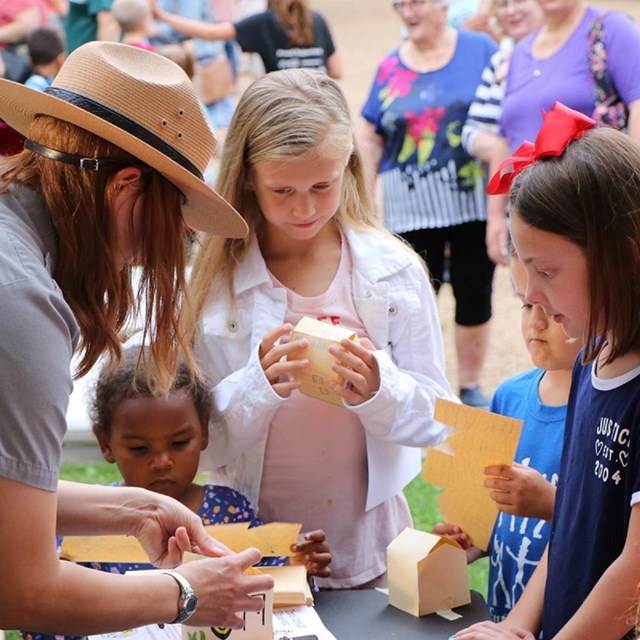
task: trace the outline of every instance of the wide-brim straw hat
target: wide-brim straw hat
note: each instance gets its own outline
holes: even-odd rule
[[[155,53],[126,44],[107,42],[90,42],[73,51],[66,60],[48,90],[40,92],[8,80],[0,80],[0,119],[28,138],[32,120],[39,115],[47,115],[76,125],[116,145],[163,175],[181,191],[185,198],[182,208],[184,220],[189,226],[213,234],[229,237],[244,237],[248,230],[247,225],[234,208],[204,182],[204,172],[215,151],[215,136],[189,78],[175,63]]]

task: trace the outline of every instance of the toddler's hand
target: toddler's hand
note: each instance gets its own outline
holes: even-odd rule
[[[331,571],[329,565],[332,559],[329,550],[329,546],[326,540],[326,533],[322,530],[315,530],[301,535],[300,539],[292,546],[292,550],[297,554],[291,558],[291,564],[305,564],[308,575],[325,578],[331,575]]]
[[[459,526],[447,523],[436,523],[431,532],[446,537],[456,541],[465,550],[468,565],[484,555],[484,552],[473,544],[467,533],[462,530]]]

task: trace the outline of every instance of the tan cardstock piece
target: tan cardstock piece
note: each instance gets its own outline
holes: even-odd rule
[[[264,556],[292,556],[291,545],[296,543],[302,525],[298,523],[270,523],[257,527],[249,528],[249,522],[209,526],[205,528],[210,535],[234,551],[238,552],[250,547],[257,547]],[[149,563],[149,558],[135,537],[131,536],[64,536],[60,556],[67,560],[78,562]]]
[[[357,340],[357,334],[354,330],[324,322],[308,317],[303,317],[289,335],[291,340],[308,339],[309,347],[287,358],[291,360],[298,359],[309,359],[309,366],[302,370],[295,372],[294,376],[301,381],[300,392],[311,397],[339,406],[343,405],[342,398],[331,389],[330,383],[336,381],[339,385],[343,382],[331,368],[336,360],[328,351],[330,344],[339,344],[341,339]]]
[[[387,560],[389,603],[394,606],[415,616],[421,616],[464,605],[470,603],[470,595],[466,556],[465,552],[458,543],[448,538],[406,527],[387,547]]]
[[[522,426],[522,421],[437,398],[434,418],[454,430],[443,445],[428,448],[422,474],[423,480],[441,487],[444,491],[436,499],[446,521],[459,526],[468,534],[475,545],[486,552],[497,514],[496,507],[483,483],[486,477],[483,471],[486,466],[497,464],[511,465],[514,460]]]

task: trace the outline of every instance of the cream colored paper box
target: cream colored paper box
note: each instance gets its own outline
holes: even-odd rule
[[[327,351],[330,345],[339,343],[342,339],[357,340],[357,334],[354,330],[334,325],[307,317],[303,317],[298,323],[290,335],[290,340],[308,339],[309,347],[287,359],[309,359],[309,367],[294,373],[295,377],[301,381],[300,392],[309,396],[342,407],[342,398],[332,390],[330,386],[331,382],[343,383],[343,380],[330,368],[337,360]]]
[[[398,608],[417,617],[449,609],[467,604],[471,602],[465,551],[458,543],[445,537],[406,527],[387,547],[387,559],[389,603]]]

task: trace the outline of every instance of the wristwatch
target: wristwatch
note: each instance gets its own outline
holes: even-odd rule
[[[196,609],[198,602],[197,596],[186,578],[178,572],[174,570],[169,569],[162,572],[173,577],[178,583],[180,587],[180,596],[178,602],[178,616],[170,624],[182,623],[192,616]]]

